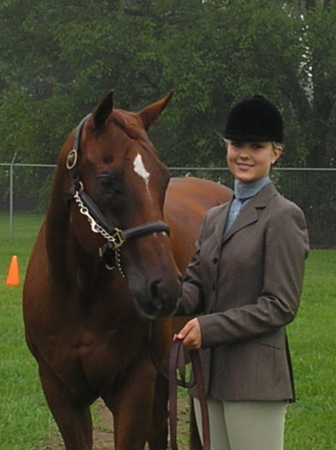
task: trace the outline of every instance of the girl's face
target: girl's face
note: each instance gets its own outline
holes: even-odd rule
[[[268,175],[272,166],[280,156],[282,152],[282,147],[275,147],[272,142],[251,142],[235,141],[229,140],[227,144],[227,160],[228,166],[235,179],[247,183],[255,181]]]

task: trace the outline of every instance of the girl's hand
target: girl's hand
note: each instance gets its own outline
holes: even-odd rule
[[[201,348],[202,339],[200,325],[196,317],[186,323],[186,325],[174,336],[174,340],[179,339],[183,340],[183,346],[189,350],[196,350]]]

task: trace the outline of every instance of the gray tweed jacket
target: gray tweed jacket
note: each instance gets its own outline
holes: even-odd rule
[[[294,387],[285,328],[294,318],[297,312],[302,289],[305,261],[309,248],[308,232],[303,212],[294,204],[280,195],[271,182],[244,205],[228,233],[223,238],[223,232],[230,206],[230,202],[211,209],[204,218],[194,256],[189,265],[184,283],[183,298],[176,315],[187,315],[202,314],[199,318],[202,336],[201,358],[207,393],[219,400],[233,401],[246,400],[273,401],[294,399]]]

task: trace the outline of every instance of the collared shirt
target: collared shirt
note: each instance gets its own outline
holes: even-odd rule
[[[269,175],[260,179],[254,181],[250,183],[245,183],[239,180],[235,180],[234,191],[234,197],[225,226],[224,231],[224,235],[228,232],[239,213],[243,205],[251,198],[259,192],[266,185],[271,182]]]
[[[235,180],[234,190],[234,194],[236,198],[243,199],[248,199],[252,197],[258,193],[262,188],[271,182],[269,176],[265,176],[267,177],[264,177],[249,183],[245,183],[241,181],[237,180]]]

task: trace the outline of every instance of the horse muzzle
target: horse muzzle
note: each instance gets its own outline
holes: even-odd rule
[[[170,317],[174,314],[182,294],[182,277],[179,275],[161,278],[156,278],[148,282],[146,286],[142,283],[135,282],[134,285],[130,280],[130,289],[133,302],[136,309],[140,316],[147,319],[153,320]]]

